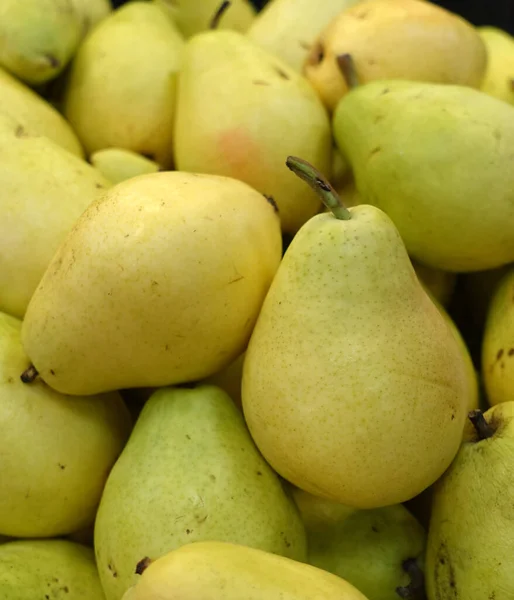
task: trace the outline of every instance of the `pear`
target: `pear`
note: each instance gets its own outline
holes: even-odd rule
[[[27,367],[28,361],[21,346],[20,338],[21,322],[13,317],[0,313],[0,420],[2,431],[0,446],[0,533],[14,537],[52,537],[71,533],[90,524],[93,520],[108,473],[121,451],[128,436],[130,424],[127,410],[117,393],[99,396],[69,398],[53,391],[39,380],[29,387],[20,382],[19,372]]]
[[[307,162],[291,156],[286,164],[319,191],[331,212],[315,216],[296,234],[283,259],[264,302],[248,346],[243,369],[242,394],[244,414],[253,438],[269,464],[283,477],[307,492],[357,508],[368,509],[399,503],[418,494],[436,480],[449,465],[458,450],[469,399],[465,363],[454,334],[419,283],[397,229],[385,213],[369,205],[344,209],[331,185]]]
[[[188,38],[196,34],[209,29],[221,4],[220,0],[179,0],[154,0],[155,3],[163,7],[176,24],[184,37]],[[219,29],[229,29],[245,33],[255,18],[255,10],[249,0],[232,0],[230,8],[219,22]]]
[[[481,90],[486,93],[514,105],[514,38],[505,31],[499,28],[487,26],[478,28],[478,32],[486,47],[488,56],[487,67],[481,86]]]
[[[514,172],[511,168],[511,149],[514,145],[514,107],[470,87],[392,80],[369,83],[354,89],[342,99],[336,111],[333,124],[336,143],[350,163],[362,202],[374,205],[388,214],[398,229],[412,258],[428,266],[446,271],[461,272],[490,269],[514,261]],[[484,198],[489,200],[485,211]]]
[[[265,550],[299,560],[306,559],[305,531],[294,503],[285,493],[278,478],[255,448],[240,412],[224,392],[215,386],[201,385],[195,388],[164,388],[155,392],[145,405],[127,445],[109,476],[98,512],[95,527],[95,549],[100,576],[107,600],[119,600],[128,587],[137,581],[135,566],[143,556],[158,557],[189,542],[207,540],[232,542]]]
[[[360,2],[360,0],[326,0],[322,2],[312,2],[312,0],[273,0],[268,2],[247,31],[248,37],[265,49],[280,58],[296,71],[301,72],[307,56],[314,45],[319,35],[340,12]]]
[[[75,52],[81,39],[82,27],[80,17],[74,6],[74,0],[2,0],[0,4],[0,65],[12,72],[16,77],[30,84],[39,84],[55,78],[66,66]]]
[[[90,158],[90,161],[111,183],[116,184],[136,176],[155,172],[159,171],[159,165],[155,162],[137,153],[121,148],[107,148],[93,153]]]
[[[217,386],[224,390],[240,409],[242,405],[241,394],[241,388],[242,374],[245,354],[244,352],[234,360],[230,365],[206,379],[205,383]]]
[[[0,310],[21,318],[24,314],[31,297],[59,245],[79,217],[98,194],[110,184],[96,169],[43,136],[30,135],[25,128],[16,121],[0,115],[0,256]]]
[[[0,546],[0,597],[6,600],[34,600],[38,599],[57,600],[104,600],[92,550],[73,542],[61,540],[32,540],[28,541],[14,541]]]
[[[23,342],[36,370],[51,387],[66,394],[91,394],[113,390],[140,387],[154,387],[203,379],[227,366],[244,351],[262,303],[281,259],[280,223],[275,208],[269,200],[242,182],[224,177],[177,172],[161,172],[132,178],[113,187],[84,212],[53,258],[31,300],[24,319]]]
[[[70,68],[63,100],[63,112],[76,131],[88,154],[104,148],[119,147],[143,154],[165,167],[172,165],[172,146],[175,94],[177,73],[181,63],[183,40],[177,29],[158,6],[148,2],[135,1],[119,8],[99,23],[81,45]]]
[[[348,86],[339,65],[340,57],[350,54],[354,59],[357,74],[361,83],[384,79],[399,79],[479,87],[485,72],[487,59],[485,45],[474,27],[459,16],[429,2],[418,0],[368,0],[342,11],[321,34],[305,61],[304,72],[330,111],[334,111],[339,101],[348,91]]]
[[[413,260],[413,266],[420,281],[430,292],[442,306],[448,306],[455,288],[456,280],[456,274],[429,267]]]
[[[16,121],[16,128],[20,123],[28,133],[46,136],[54,142],[75,155],[83,158],[83,150],[75,133],[67,121],[47,102],[31,89],[4,70],[0,68],[0,112]]]
[[[413,599],[423,588],[423,568],[426,533],[420,523],[400,504],[369,510],[359,510],[313,496],[297,488],[294,492],[294,498],[299,508],[307,531],[309,564],[339,576],[353,585],[371,600],[398,600],[399,596]]]
[[[71,0],[82,21],[83,35],[87,34],[94,27],[102,20],[108,16],[112,11],[112,6],[110,0]]]
[[[260,600],[367,600],[359,591],[346,581],[315,567],[257,549],[234,544],[214,541],[207,541],[188,544],[167,554],[154,562],[148,559],[140,561],[137,571],[142,573],[141,580],[123,596],[123,600],[179,600]]]
[[[493,407],[483,414],[479,410],[469,414],[475,428],[468,427],[468,435],[451,466],[435,486],[431,518],[427,541],[426,574],[427,595],[429,600],[452,599],[480,600],[484,599],[509,600],[514,597],[514,571],[511,566],[514,553],[514,481],[512,477],[512,467],[514,460],[514,402],[510,401]]]

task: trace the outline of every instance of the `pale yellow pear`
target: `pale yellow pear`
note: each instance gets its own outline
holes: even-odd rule
[[[154,173],[159,171],[159,165],[155,162],[137,153],[121,148],[107,148],[93,153],[90,157],[91,164],[99,170],[111,183],[116,184],[136,176],[145,174]]]
[[[92,523],[109,472],[121,451],[128,436],[130,424],[127,410],[118,394],[72,398],[56,393],[39,380],[29,387],[21,382],[19,373],[28,367],[29,362],[21,346],[20,336],[21,322],[13,317],[0,313],[0,421],[2,432],[0,443],[0,533],[14,537],[53,537],[71,533]]]
[[[310,0],[271,0],[265,5],[248,30],[247,35],[254,41],[266,50],[280,58],[296,71],[301,72],[307,56],[311,50],[319,35],[340,12],[360,2],[362,0],[326,0],[322,2],[314,2]]]
[[[280,261],[282,244],[279,219],[274,206],[268,199],[241,181],[224,177],[186,173],[173,171],[138,176],[116,185],[103,195],[86,210],[54,256],[32,298],[24,320],[23,338],[25,349],[45,382],[59,391],[70,394],[89,394],[116,389],[159,386],[203,379],[230,364],[245,348],[262,303]]]
[[[67,81],[63,104],[63,112],[76,131],[88,154],[104,148],[119,147],[143,154],[166,168],[172,164],[172,143],[176,80],[181,61],[183,42],[182,37],[172,22],[157,5],[150,2],[135,1],[119,8],[99,23],[81,45],[72,63]]]
[[[307,600],[367,600],[365,596],[345,580],[320,569],[273,554],[244,546],[213,541],[189,544],[169,553],[145,567],[147,560],[138,566],[143,575],[137,584],[124,595],[123,600],[223,600]]]
[[[23,126],[12,120],[0,115],[0,310],[21,318],[24,314],[30,299],[59,245],[82,213],[102,190],[106,189],[110,184],[95,168],[43,136],[30,135]]]
[[[486,47],[488,56],[487,67],[484,78],[481,85],[481,90],[488,94],[510,103],[514,105],[514,38],[505,31],[495,27],[479,27],[478,32]]]
[[[322,33],[305,62],[304,72],[331,112],[336,108],[338,102],[349,90],[337,59],[339,55],[351,54],[360,83],[383,79],[401,79],[479,87],[484,74],[487,60],[485,47],[475,28],[461,17],[432,3],[419,0],[368,0],[341,12]]]
[[[83,157],[83,150],[77,137],[70,125],[59,112],[34,91],[3,69],[0,69],[0,112],[7,115],[23,126],[31,134],[44,135],[60,146],[79,157]]]
[[[14,541],[0,547],[0,597],[4,600],[80,600],[105,600],[98,575],[92,550],[79,544],[62,540],[28,540],[26,541]]]
[[[213,18],[222,3],[218,0],[179,0],[153,0],[156,4],[161,5],[169,14],[185,38],[189,38],[195,34],[209,29]],[[220,20],[218,25],[218,29],[230,29],[244,33],[255,19],[255,10],[249,0],[232,0],[231,5]]]
[[[262,193],[273,197],[278,207],[283,231],[293,233],[309,218],[319,211],[320,203],[316,195],[283,168],[283,162],[290,153],[301,155],[327,173],[330,169],[332,143],[329,119],[325,109],[309,83],[295,71],[243,35],[232,31],[211,31],[200,34],[189,40],[186,46],[178,93],[176,131],[174,140],[176,165],[181,170],[218,174],[236,178],[244,181]]]
[[[374,508],[406,501],[433,483],[449,465],[458,450],[469,399],[466,364],[454,334],[419,283],[397,229],[385,213],[367,204],[344,210],[321,175],[293,157],[287,164],[319,188],[327,204],[338,214],[326,213],[315,216],[296,234],[283,259],[264,302],[246,352],[242,388],[243,409],[251,434],[264,456],[280,475],[305,491],[357,508]]]

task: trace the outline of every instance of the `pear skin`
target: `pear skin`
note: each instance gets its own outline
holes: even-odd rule
[[[95,530],[95,549],[100,576],[107,600],[119,600],[127,589],[137,582],[136,563],[146,556],[159,557],[176,548],[194,541],[213,540],[242,544],[300,560],[306,560],[305,532],[294,502],[286,495],[277,476],[258,452],[247,430],[241,413],[222,390],[213,386],[203,385],[194,388],[166,388],[159,390],[147,401],[123,452],[110,474],[97,515]]]
[[[495,97],[514,105],[514,38],[505,31],[495,27],[479,27],[478,32],[486,47],[488,56],[487,67],[480,89],[484,92]]]
[[[159,165],[155,162],[141,155],[125,149],[119,148],[107,148],[93,153],[90,158],[91,164],[99,170],[112,184],[116,184],[136,176],[145,174],[154,173],[159,171]]]

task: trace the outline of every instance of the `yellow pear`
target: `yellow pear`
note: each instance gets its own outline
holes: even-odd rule
[[[137,153],[121,148],[107,148],[93,153],[90,157],[91,164],[99,170],[111,183],[116,184],[136,176],[145,174],[154,173],[159,171],[159,165],[155,162]]]
[[[218,176],[193,174],[174,171],[138,176],[114,186],[87,209],[54,256],[30,302],[24,321],[23,337],[25,349],[45,382],[66,394],[87,394],[134,387],[153,387],[202,379],[229,365],[245,348],[262,303],[281,258],[280,224],[275,205],[242,181]]]
[[[488,56],[487,67],[481,86],[482,91],[507,102],[514,104],[514,38],[506,32],[496,27],[479,27],[478,32],[486,47]]]
[[[287,558],[249,547],[221,542],[210,541],[192,543],[175,550],[152,562],[144,557],[137,567],[137,572],[143,574],[135,586],[127,591],[122,600],[243,600],[320,600],[368,600],[357,589],[344,580],[323,570]]]
[[[347,93],[348,87],[338,64],[338,57],[350,54],[353,58],[360,83],[381,79],[401,79],[479,87],[486,69],[486,52],[484,44],[473,26],[462,18],[432,3],[419,0],[368,0],[341,12],[328,26],[320,36],[306,60],[304,67],[306,76],[317,90],[327,107],[333,112],[340,98]]]
[[[183,39],[172,22],[157,5],[149,2],[135,1],[119,8],[99,23],[81,45],[73,61],[67,80],[63,103],[63,112],[76,131],[88,154],[104,148],[119,147],[143,154],[166,168],[172,164],[172,142],[176,79],[181,60]]]

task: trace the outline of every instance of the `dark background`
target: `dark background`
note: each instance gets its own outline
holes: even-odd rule
[[[505,29],[514,36],[514,0],[451,0],[447,1],[434,1],[434,3],[444,7],[454,12],[459,14],[471,22],[476,25],[493,25]],[[265,5],[267,0],[251,0],[254,5],[259,8]],[[111,0],[115,7],[125,3],[126,0]],[[321,2],[322,0],[312,0]]]

